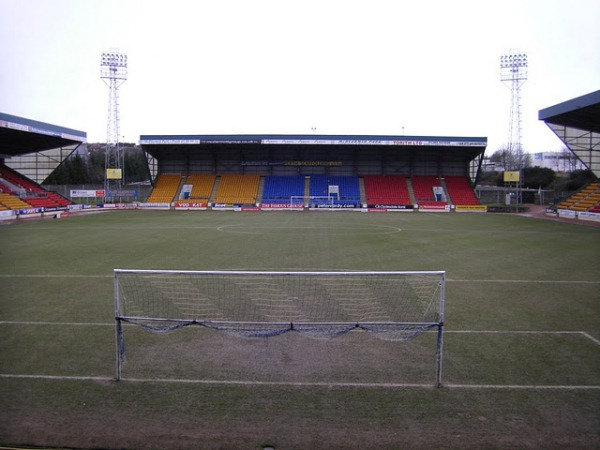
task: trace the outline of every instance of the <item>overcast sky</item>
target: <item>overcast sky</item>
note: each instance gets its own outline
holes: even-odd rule
[[[89,142],[105,142],[109,88],[100,78],[100,54],[115,48],[128,55],[128,79],[120,88],[120,135],[128,142],[136,142],[144,134],[312,134],[365,134],[488,137],[488,155],[506,144],[508,138],[510,87],[500,81],[500,56],[514,50],[528,54],[528,79],[522,86],[523,147],[529,152],[560,150],[563,144],[538,117],[539,110],[600,89],[600,2],[596,0],[423,0],[419,1],[383,0],[215,0],[211,1],[93,0],[0,0],[0,112],[11,114],[87,132]]]

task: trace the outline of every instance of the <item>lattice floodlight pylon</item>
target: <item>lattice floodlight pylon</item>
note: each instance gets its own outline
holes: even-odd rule
[[[445,294],[445,271],[332,272],[212,271],[138,270],[114,269],[114,291],[116,330],[116,380],[121,379],[125,344],[123,329],[124,324],[136,325],[155,333],[166,333],[189,326],[198,326],[247,338],[266,338],[293,332],[316,338],[331,338],[355,331],[361,331],[387,341],[402,341],[411,339],[429,330],[437,330],[436,369],[436,384],[441,387],[443,330]]]

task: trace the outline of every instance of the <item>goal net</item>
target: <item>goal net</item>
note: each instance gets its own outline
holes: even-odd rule
[[[292,333],[320,339],[328,339],[354,332],[362,332],[387,341],[405,341],[430,330],[437,331],[436,366],[436,384],[441,386],[442,339],[445,293],[445,271],[379,272],[301,272],[131,270],[115,269],[114,274],[114,289],[117,361],[116,378],[121,379],[125,349],[124,324],[134,325],[154,333],[163,334],[187,327],[195,326],[246,338],[268,338]]]

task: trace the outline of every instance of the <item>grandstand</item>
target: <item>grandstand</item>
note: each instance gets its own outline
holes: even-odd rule
[[[538,117],[554,132],[569,149],[585,166],[593,172],[596,178],[600,177],[600,90],[599,90],[544,109],[539,111]],[[564,214],[569,217],[578,217],[580,213],[600,213],[600,194],[598,181],[596,180],[556,205],[556,209],[560,215]]]
[[[68,209],[73,203],[68,199],[56,193],[44,189],[40,184],[54,169],[86,140],[86,134],[79,131],[6,114],[0,112],[0,206],[1,218],[13,218],[20,214],[40,214]]]
[[[297,201],[310,209],[325,208],[397,210],[442,210],[459,209],[462,205],[483,210],[472,190],[479,174],[487,142],[485,138],[461,137],[292,135],[192,135],[186,136],[141,136],[142,149],[151,157],[154,189],[147,203],[197,199],[210,204],[212,208],[263,207],[267,209],[287,208]],[[175,184],[167,196],[159,195],[164,176],[184,174],[177,191]],[[202,195],[193,194],[201,176],[206,177]],[[443,180],[447,178],[463,180],[448,186]],[[190,185],[193,192],[186,197]],[[450,194],[449,189],[453,190],[454,200]]]

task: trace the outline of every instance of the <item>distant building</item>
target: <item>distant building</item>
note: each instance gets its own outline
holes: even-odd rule
[[[556,172],[571,172],[577,170],[585,170],[586,168],[584,164],[572,153],[568,151],[562,152],[544,152],[534,153],[532,156],[532,167],[548,168],[553,170]]]

